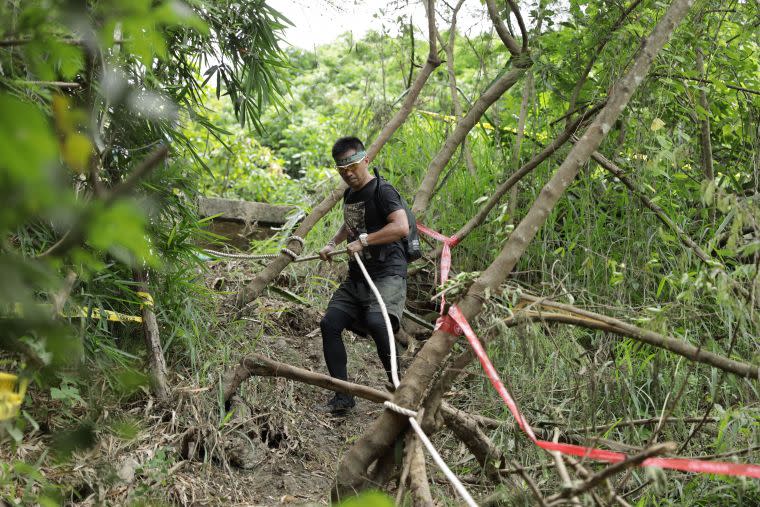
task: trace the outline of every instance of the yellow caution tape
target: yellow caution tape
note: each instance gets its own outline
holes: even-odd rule
[[[17,416],[26,391],[28,381],[25,379],[19,380],[17,376],[9,373],[0,372],[0,420],[7,420]]]
[[[75,313],[59,312],[60,316],[68,318],[82,318],[103,319],[114,322],[135,322],[139,323],[143,322],[142,316],[133,316],[109,310],[105,310],[98,308],[92,308],[85,306],[77,307]]]
[[[65,318],[89,318],[98,320],[103,319],[113,322],[130,322],[143,323],[142,316],[129,315],[114,311],[101,309],[96,307],[92,308],[87,306],[76,306],[73,311],[67,311],[61,310],[58,315]],[[141,307],[145,306],[154,307],[154,300],[150,294],[146,292],[136,292],[136,295],[142,299]],[[14,307],[16,315],[23,317],[24,315],[23,306],[17,302]]]
[[[148,306],[154,306],[154,301],[152,297],[149,293],[139,291],[135,294],[142,299],[143,299],[143,305]]]

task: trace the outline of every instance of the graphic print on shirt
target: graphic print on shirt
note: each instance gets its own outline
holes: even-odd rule
[[[365,213],[365,203],[362,201],[354,203],[348,203],[344,204],[344,221],[349,233],[349,238],[352,240],[356,240],[360,234],[366,232]]]

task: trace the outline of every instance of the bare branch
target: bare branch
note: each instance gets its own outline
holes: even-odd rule
[[[500,38],[509,51],[513,56],[517,56],[521,54],[522,50],[515,40],[509,33],[497,10],[494,0],[486,0],[489,15]],[[528,39],[524,38],[524,42]]]
[[[522,45],[521,52],[523,53],[527,52],[528,48],[528,31],[524,22],[521,14],[519,8],[514,0],[507,0],[508,3],[512,12],[515,16],[521,33],[522,39]]]
[[[667,443],[657,444],[650,447],[638,454],[618,463],[612,465],[595,474],[579,485],[565,489],[560,493],[546,499],[551,502],[557,502],[564,499],[576,497],[581,494],[592,489],[614,475],[627,470],[640,464],[651,457],[666,453],[673,452],[676,447],[674,443],[668,442]]]
[[[223,398],[225,402],[229,401],[244,380],[254,375],[280,377],[307,383],[327,389],[341,392],[379,403],[392,399],[393,397],[390,393],[361,385],[336,379],[332,377],[293,366],[270,359],[260,355],[252,355],[243,358],[232,374],[227,378],[223,387]]]
[[[528,309],[520,311],[515,318],[508,321],[508,325],[524,316],[530,319],[565,323],[589,328],[602,330],[620,335],[626,336],[680,355],[692,361],[698,362],[750,379],[760,379],[760,366],[744,363],[710,352],[679,339],[662,335],[653,331],[643,329],[620,320],[569,305],[552,301],[523,293],[519,296],[525,300],[536,305],[538,311]],[[554,308],[561,312],[546,312],[539,307]]]
[[[39,86],[55,88],[66,89],[77,89],[82,88],[82,84],[77,82],[51,81],[41,81],[27,80],[25,81],[13,81],[14,84],[19,85]]]
[[[557,451],[549,451],[549,453],[554,459],[556,469],[562,481],[563,486],[568,489],[571,488],[573,483],[566,468],[562,454]],[[581,503],[575,496],[569,499],[571,504],[580,507]],[[557,444],[559,437],[559,432],[555,427],[553,434],[553,442]]]

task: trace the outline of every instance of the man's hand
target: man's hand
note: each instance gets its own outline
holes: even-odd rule
[[[319,256],[321,260],[326,261],[332,261],[332,257],[329,254],[333,252],[335,248],[335,244],[329,243],[319,251]]]
[[[347,245],[347,252],[350,258],[353,259],[355,253],[361,252],[364,248],[360,241],[358,240],[357,240],[352,242]]]

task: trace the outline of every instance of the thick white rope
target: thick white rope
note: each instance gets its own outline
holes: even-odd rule
[[[433,445],[420,426],[416,419],[416,412],[406,408],[401,407],[391,402],[385,402],[384,406],[392,410],[407,416],[410,424],[430,454],[434,461],[454,487],[459,494],[470,507],[478,507],[477,504],[461,482],[445,463]],[[386,326],[389,340],[391,356],[391,376],[393,381],[394,387],[398,387],[400,383],[397,370],[395,341],[391,323],[385,304],[378,290],[369,275],[364,265],[358,252],[356,252],[355,258],[368,284],[379,303]],[[415,413],[414,417],[409,414]]]
[[[412,418],[416,418],[418,413],[416,411],[402,407],[396,404],[391,401],[385,401],[384,404],[385,407],[393,411]]]
[[[222,252],[210,249],[203,249],[203,252],[210,254],[217,257],[224,258],[248,260],[260,260],[273,259],[279,257],[281,253],[267,254],[238,254]],[[293,262],[302,262],[321,259],[318,254],[308,256],[300,257],[296,256],[293,260]],[[328,256],[333,256],[347,252],[346,248],[329,253]],[[283,249],[282,253],[294,258],[295,253],[288,249]],[[288,250],[288,252],[283,251]]]

